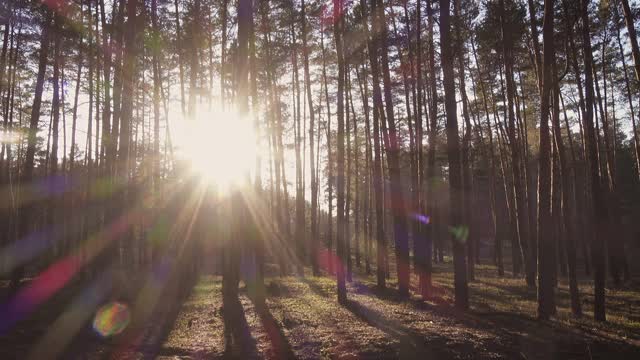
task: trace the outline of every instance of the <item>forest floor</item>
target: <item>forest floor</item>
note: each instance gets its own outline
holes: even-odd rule
[[[535,317],[537,304],[535,289],[528,289],[523,280],[497,276],[494,266],[477,266],[476,280],[470,283],[470,310],[462,314],[453,307],[451,264],[436,264],[433,279],[436,291],[433,300],[423,302],[416,296],[403,300],[396,295],[394,279],[389,280],[389,290],[382,292],[376,290],[374,277],[358,273],[348,287],[348,302],[344,307],[337,302],[335,282],[331,277],[271,277],[267,279],[267,301],[265,309],[257,310],[242,286],[237,307],[222,306],[221,277],[201,276],[188,291],[179,291],[170,286],[161,293],[151,293],[155,306],[131,306],[134,314],[130,326],[120,335],[105,339],[92,332],[89,316],[82,327],[59,342],[48,340],[57,322],[72,310],[77,314],[79,303],[67,302],[78,292],[68,288],[51,299],[8,334],[0,335],[0,359],[21,359],[37,353],[36,348],[50,349],[49,356],[61,350],[63,358],[198,359],[224,358],[377,359],[383,358],[424,359],[475,358],[542,359],[556,358],[595,359],[640,359],[640,282],[632,282],[619,289],[607,289],[607,323],[599,323],[592,320],[593,289],[586,279],[580,286],[584,316],[578,320],[570,315],[568,288],[561,280],[557,291],[558,313],[551,321],[538,321]],[[147,315],[135,317],[141,311]]]

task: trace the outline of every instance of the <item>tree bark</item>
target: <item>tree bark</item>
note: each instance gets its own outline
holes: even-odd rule
[[[504,0],[500,0],[502,37],[503,45],[502,49],[505,68],[508,122],[508,134],[511,153],[513,184],[513,191],[515,194],[515,202],[514,204],[516,217],[517,235],[524,259],[527,284],[532,287],[535,286],[535,263],[534,252],[535,244],[529,236],[529,226],[528,209],[526,201],[526,195],[522,179],[521,170],[527,164],[520,165],[521,158],[520,153],[519,144],[516,138],[516,132],[515,117],[513,109],[513,105],[515,89],[513,78],[512,40],[510,34],[505,25],[506,25]]]
[[[375,11],[376,4],[375,0],[371,0],[370,5],[370,12],[366,13],[370,20],[373,34],[369,34],[368,26],[364,28],[367,34],[369,60],[371,68],[373,92],[373,133],[374,145],[373,178],[373,189],[375,198],[377,267],[376,271],[377,279],[377,286],[380,291],[386,288],[386,266],[387,253],[384,228],[383,193],[382,154],[380,131],[382,100],[379,75],[379,66],[378,57],[379,51],[377,27],[377,23]],[[361,0],[361,7],[366,10],[365,0]]]
[[[635,68],[636,78],[640,82],[640,48],[638,44],[638,40],[635,28],[635,24],[628,0],[621,0],[622,5],[624,14],[625,22],[627,27],[629,38],[631,45]]]
[[[430,1],[427,3],[428,37],[427,41],[428,51],[428,69],[429,73],[428,84],[428,90],[430,93],[430,100],[428,105],[429,115],[428,144],[427,160],[426,187],[427,215],[429,218],[425,227],[425,266],[423,278],[420,285],[423,299],[425,299],[432,295],[432,269],[434,241],[437,237],[436,230],[434,224],[437,207],[435,201],[435,194],[434,187],[437,180],[436,165],[436,148],[438,128],[438,103],[437,80],[435,61],[434,30],[434,11],[433,7],[436,1]]]
[[[391,205],[393,217],[397,273],[398,279],[398,291],[401,296],[409,296],[409,268],[409,247],[408,230],[406,218],[406,211],[403,191],[402,178],[400,170],[399,157],[400,147],[398,139],[398,133],[396,129],[388,55],[387,30],[383,2],[379,0],[372,0],[372,13],[374,17],[374,32],[379,33],[381,62],[384,87],[384,96],[386,115],[386,122],[388,129],[388,146],[386,146],[387,160],[389,171],[391,191]]]
[[[315,231],[318,223],[317,217],[318,201],[318,187],[315,175],[316,171],[315,165],[314,144],[315,112],[313,101],[313,95],[311,89],[311,82],[309,68],[309,54],[307,27],[307,23],[305,1],[301,1],[301,19],[303,51],[304,80],[306,89],[309,113],[309,137],[310,141],[309,145],[310,170],[311,176],[311,226],[310,249],[310,259],[313,275],[319,276],[318,257],[318,233]]]
[[[567,261],[569,288],[573,316],[580,317],[582,312],[577,281],[576,251],[575,234],[573,227],[574,211],[571,196],[571,190],[575,188],[575,183],[572,187],[571,179],[575,179],[575,169],[569,165],[562,137],[560,121],[560,80],[558,77],[556,64],[554,64],[553,74],[554,79],[553,96],[553,115],[552,119],[553,133],[555,140],[555,145],[559,160],[561,188],[562,195],[561,216],[565,237],[564,242]],[[569,140],[571,141],[570,127],[566,127],[569,132]],[[554,218],[558,219],[555,213]]]
[[[543,32],[544,61],[542,65],[542,83],[540,117],[540,128],[538,188],[538,244],[539,248],[538,255],[538,319],[548,320],[555,312],[554,274],[555,262],[555,248],[553,240],[553,222],[551,216],[551,141],[549,130],[550,96],[552,88],[552,65],[555,61],[554,34],[554,17],[553,10],[554,0],[545,0],[544,5]]]
[[[597,137],[593,121],[594,96],[593,79],[593,66],[592,51],[589,24],[588,0],[582,0],[580,9],[583,25],[582,34],[585,71],[585,113],[583,118],[585,133],[585,145],[591,183],[592,213],[594,232],[591,241],[591,253],[594,272],[594,318],[599,321],[606,321],[605,308],[605,275],[604,242],[607,232],[608,214],[600,177],[597,144]]]
[[[622,42],[619,25],[617,27],[619,14],[616,8],[614,10],[616,26],[615,25],[616,30],[617,42],[623,67],[623,72],[627,99],[630,111],[632,128],[632,134],[634,146],[636,165],[636,169],[638,178],[640,181],[640,141],[635,118],[635,114],[631,89],[629,75],[627,69],[626,59]]]
[[[337,55],[338,69],[337,108],[337,151],[336,155],[337,171],[336,185],[337,193],[337,226],[336,247],[338,259],[336,266],[338,301],[342,304],[346,303],[347,299],[345,279],[345,271],[344,267],[345,263],[345,215],[344,211],[345,203],[345,190],[344,186],[345,172],[344,166],[345,158],[344,133],[344,118],[345,114],[344,103],[344,87],[345,71],[342,34],[344,30],[344,19],[343,14],[344,8],[344,4],[342,0],[333,0],[333,9],[334,37]]]
[[[465,243],[466,238],[462,213],[464,203],[463,199],[464,193],[461,164],[460,143],[458,131],[457,112],[456,106],[453,63],[449,60],[453,58],[453,41],[450,28],[450,0],[441,0],[440,5],[440,27],[441,63],[443,74],[443,79],[446,117],[447,149],[449,164],[450,206],[450,229],[453,249],[455,301],[456,308],[467,310],[469,305],[468,296],[467,271],[465,257]]]

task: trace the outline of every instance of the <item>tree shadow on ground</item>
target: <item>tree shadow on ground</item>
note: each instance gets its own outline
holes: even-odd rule
[[[312,280],[305,278],[300,278],[299,280],[309,286],[310,289],[316,294],[320,296],[325,298],[329,298],[330,296],[328,291],[316,282]]]
[[[82,354],[83,350],[89,352],[95,348],[105,346],[107,351],[102,352],[101,359],[108,359],[126,357],[130,357],[136,354],[143,359],[154,359],[160,355],[194,356],[192,353],[183,353],[169,349],[163,349],[162,345],[166,342],[179,316],[182,306],[191,294],[195,286],[197,278],[191,274],[183,276],[174,276],[158,296],[163,301],[159,301],[149,315],[132,319],[132,323],[126,331],[114,338],[101,340],[103,344],[97,343],[94,333],[89,341],[75,341],[78,345],[72,348],[74,352]]]
[[[230,359],[242,358],[243,359],[254,359],[259,357],[255,339],[253,339],[245,314],[242,304],[238,297],[223,297],[223,317],[224,329],[225,349],[222,357]]]
[[[354,300],[348,300],[343,306],[361,320],[370,325],[379,329],[399,341],[400,345],[398,357],[404,359],[450,358],[453,354],[448,351],[444,339],[429,339],[429,345],[425,345],[425,339],[424,335],[414,331],[405,326],[397,320],[390,319],[379,312],[365,306]]]
[[[262,324],[271,345],[271,355],[277,359],[294,359],[295,357],[292,347],[279,322],[275,318],[265,303],[254,302],[256,312]]]
[[[485,310],[472,309],[463,312],[455,308],[451,302],[441,296],[443,292],[425,302],[414,297],[404,299],[394,288],[379,289],[374,285],[354,281],[352,287],[358,295],[371,295],[390,304],[409,304],[415,309],[428,312],[440,317],[451,327],[465,328],[474,333],[483,333],[491,338],[482,340],[480,346],[487,347],[498,354],[508,354],[510,358],[534,357],[549,358],[569,358],[588,356],[604,355],[612,352],[616,354],[613,358],[624,358],[633,354],[638,355],[639,349],[625,342],[584,326],[570,326],[560,321],[539,321],[525,314],[501,311],[490,306]],[[453,356],[473,356],[474,343],[449,339],[450,335],[416,331],[408,328],[399,321],[351,300],[345,307],[361,319],[400,340],[403,351],[418,354],[425,350],[425,344],[428,344],[426,355],[443,353],[447,358]],[[514,287],[510,288],[516,295],[524,297],[531,296],[531,290]],[[493,294],[483,293],[483,297],[487,297],[491,303],[499,303],[508,300]],[[453,344],[448,344],[450,340],[455,340]],[[410,356],[402,358],[414,358]]]

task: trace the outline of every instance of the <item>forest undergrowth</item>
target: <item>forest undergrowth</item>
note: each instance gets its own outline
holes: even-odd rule
[[[354,274],[354,281],[348,284],[348,302],[342,307],[335,298],[335,282],[332,277],[269,277],[265,280],[267,293],[266,308],[256,307],[242,285],[237,306],[223,305],[221,276],[203,275],[186,291],[176,283],[168,283],[147,318],[135,320],[123,334],[107,339],[96,336],[89,320],[63,352],[67,358],[133,358],[183,359],[240,358],[361,359],[400,358],[404,359],[495,358],[545,359],[550,358],[608,358],[633,359],[640,354],[640,299],[637,280],[617,289],[607,288],[608,323],[599,323],[587,317],[576,319],[571,314],[567,284],[561,279],[557,288],[558,312],[550,321],[536,321],[536,292],[518,278],[498,277],[493,266],[478,265],[476,281],[470,283],[471,297],[470,311],[465,313],[456,310],[453,305],[452,271],[445,261],[434,268],[434,297],[424,303],[418,296],[403,299],[396,294],[394,278],[389,279],[390,289],[379,291],[375,285],[375,278],[362,273]],[[27,344],[36,344],[44,338],[57,316],[69,310],[71,302],[79,291],[78,286],[68,288],[50,300],[49,311],[36,312],[9,335],[0,338],[1,347],[12,353],[2,351],[2,358],[22,358],[34,349]],[[591,286],[586,279],[580,283],[584,309],[588,312],[593,303]]]

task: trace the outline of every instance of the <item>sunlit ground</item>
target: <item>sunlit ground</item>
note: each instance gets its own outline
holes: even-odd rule
[[[38,308],[29,322],[23,323],[8,337],[0,337],[0,358],[12,358],[22,350],[14,344],[37,344],[38,354],[51,354],[52,348],[61,349],[41,339],[61,334],[68,342],[67,354],[88,355],[115,354],[113,358],[134,358],[156,356],[202,358],[287,358],[281,355],[291,351],[300,359],[334,358],[567,358],[596,358],[608,354],[607,358],[638,358],[629,355],[640,352],[640,337],[638,330],[638,293],[631,288],[609,289],[607,296],[608,324],[592,321],[593,288],[583,275],[580,281],[585,318],[577,320],[570,317],[567,287],[562,279],[558,290],[558,316],[548,322],[536,321],[536,290],[528,289],[522,278],[497,277],[494,265],[477,266],[477,280],[470,284],[471,310],[462,314],[453,308],[453,277],[451,259],[446,257],[446,263],[434,265],[435,297],[427,302],[419,301],[417,294],[407,300],[397,297],[395,276],[388,279],[389,290],[381,293],[375,289],[375,275],[368,276],[358,269],[348,288],[349,301],[345,306],[337,303],[335,279],[331,276],[313,277],[266,277],[268,316],[258,313],[243,284],[239,293],[243,314],[231,317],[223,308],[220,276],[203,276],[183,303],[168,282],[154,295],[152,301],[128,308],[112,302],[86,312],[89,327],[72,330],[74,320],[63,315],[56,322],[62,327],[47,325],[60,313],[76,313],[83,308],[87,298],[82,296],[79,301],[69,302],[75,287],[68,288],[46,305]],[[235,339],[226,327],[229,321],[243,329],[243,339]],[[141,312],[153,310],[148,316],[141,316]],[[177,277],[178,285],[185,282]]]
[[[558,290],[559,317],[550,322],[535,321],[536,293],[528,290],[522,279],[497,278],[495,266],[484,265],[478,266],[478,280],[472,283],[472,309],[467,313],[457,312],[453,307],[451,259],[447,259],[447,264],[435,264],[434,284],[438,290],[434,299],[423,303],[415,296],[408,300],[400,300],[393,289],[397,283],[393,277],[389,281],[390,289],[382,294],[375,289],[375,278],[358,271],[355,282],[348,284],[349,302],[344,306],[337,303],[335,279],[329,277],[267,277],[267,317],[259,314],[244,288],[239,293],[244,315],[231,320],[244,329],[243,339],[234,339],[225,326],[226,313],[223,309],[220,277],[203,276],[183,305],[159,353],[164,356],[189,356],[197,358],[256,358],[279,359],[291,351],[299,359],[338,358],[387,359],[512,358],[597,358],[605,354],[610,358],[623,358],[633,353],[639,339],[636,324],[624,318],[637,309],[637,294],[622,290],[606,298],[611,323],[603,324],[591,320],[592,298],[587,294],[592,290],[585,282],[581,287],[584,297],[585,319],[576,320],[567,315],[569,306],[566,285],[562,282]],[[228,342],[245,347],[228,349]],[[630,305],[626,308],[620,305],[625,299]]]

